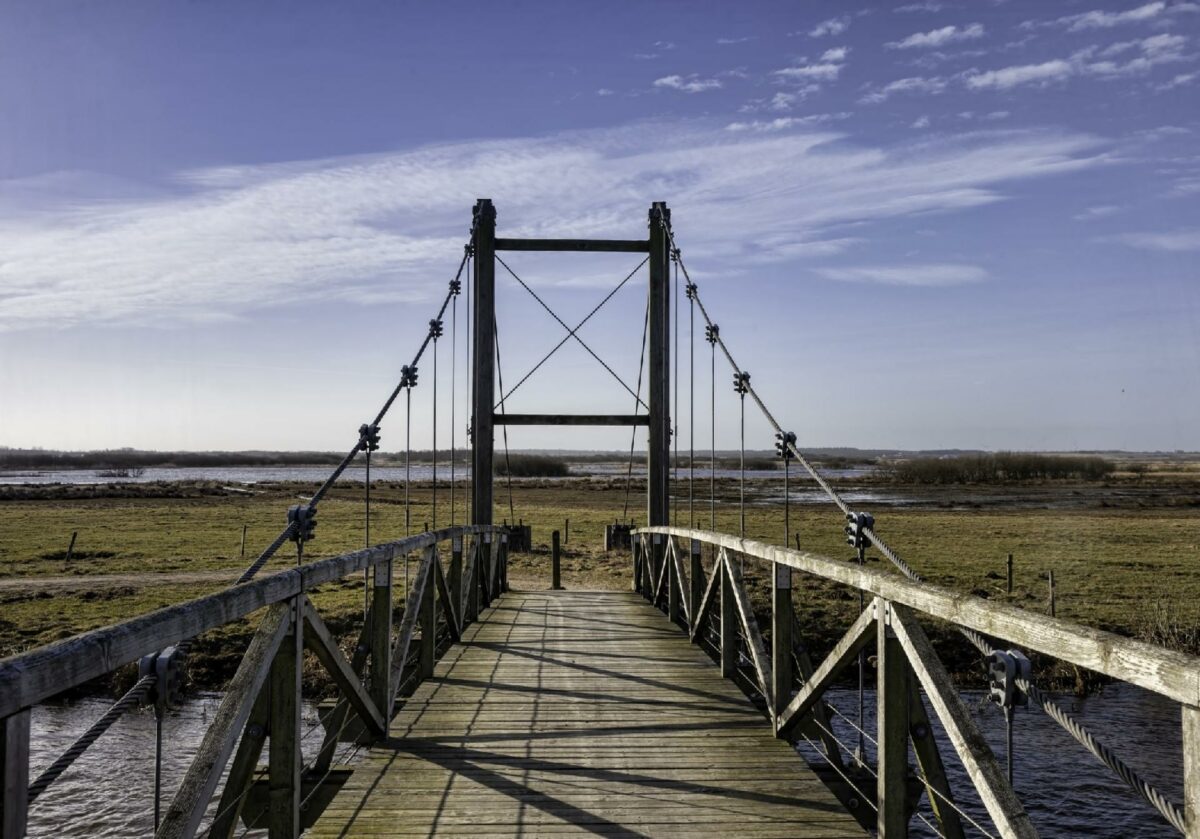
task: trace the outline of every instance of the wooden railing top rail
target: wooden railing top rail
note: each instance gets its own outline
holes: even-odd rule
[[[673,527],[648,527],[635,530],[635,534],[657,534],[701,541],[749,556],[789,566],[794,569],[874,594],[935,617],[1139,686],[1190,706],[1200,705],[1200,658],[1111,633],[926,583],[916,583],[900,576],[862,567],[822,555],[715,532]]]
[[[0,718],[112,671],[121,666],[180,641],[241,618],[257,610],[383,562],[453,538],[503,530],[496,526],[456,526],[424,533],[296,567],[108,626],[68,638],[0,661]]]

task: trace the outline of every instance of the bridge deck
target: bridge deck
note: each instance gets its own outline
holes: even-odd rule
[[[511,592],[502,596],[439,662],[433,678],[424,682],[392,722],[390,740],[372,750],[309,834],[315,836],[520,836],[586,834],[613,836],[861,837],[864,833],[792,749],[771,736],[769,725],[734,685],[661,614],[632,592]]]

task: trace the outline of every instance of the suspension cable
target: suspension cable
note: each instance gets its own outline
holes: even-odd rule
[[[706,330],[706,339],[710,345],[711,351],[711,407],[710,428],[711,432],[710,453],[710,526],[713,531],[717,530],[716,517],[716,497],[715,492],[716,470],[716,451],[715,447],[716,433],[716,385],[715,362],[716,344],[719,334],[719,327],[704,317],[708,323]],[[699,303],[698,294],[693,298]]]
[[[637,430],[636,424],[631,430],[631,439],[626,480],[623,516],[623,522],[629,522],[629,506],[631,493],[634,452]],[[640,394],[643,378],[649,319],[649,302],[647,302],[644,319],[644,325],[641,348],[639,356],[639,367],[637,381],[637,391],[636,400]],[[634,412],[637,412],[637,401],[635,401]]]
[[[441,320],[434,320],[429,323],[433,341],[433,349],[432,356],[433,362],[432,409],[432,529],[437,530],[437,525],[438,475],[437,470],[438,462],[437,439],[437,406],[438,384],[438,343],[443,331]]]
[[[679,368],[679,279],[678,256],[673,247],[670,252],[671,259],[674,264],[674,293],[671,298],[674,305],[674,347],[673,351],[674,369],[673,383],[674,387],[674,410],[671,424],[674,447],[674,455],[671,472],[673,484],[678,482],[679,438],[679,401],[680,391]],[[671,503],[672,521],[677,524],[678,520],[676,505]]]
[[[695,447],[694,443],[695,425],[695,306],[694,296],[695,287],[692,283],[688,282],[686,288],[686,292],[689,303],[689,413],[690,417],[689,442],[689,527],[694,529],[696,525],[694,481],[695,475]],[[678,249],[674,249],[677,260],[681,255]]]
[[[1171,824],[1186,834],[1186,821],[1183,811],[1124,761],[1029,680],[1018,678],[1015,683],[1041,709],[1153,807]],[[822,489],[830,500],[845,514],[851,513],[850,507],[796,446],[792,443],[791,448],[797,460]],[[882,554],[908,578],[916,582],[924,582],[923,578],[875,533],[872,528],[864,527],[864,535]],[[969,628],[958,626],[957,630],[985,657],[994,650],[983,635]],[[782,432],[782,428],[751,385],[747,391],[775,431]],[[741,371],[719,333],[714,337],[735,373]],[[697,291],[696,302],[705,321],[711,327],[713,322]],[[681,258],[680,266],[686,280],[691,281],[686,266]],[[671,229],[666,229],[673,247],[674,239]]]
[[[510,522],[513,526],[517,524],[514,507],[513,496],[513,478],[509,454],[508,434],[507,430],[508,426],[506,422],[502,424],[503,441],[506,470],[506,480],[510,513]],[[496,368],[500,391],[504,393],[502,374],[502,367],[500,353],[500,346],[497,323],[493,314],[493,331],[495,340],[496,358]],[[500,404],[500,412],[503,417],[505,413],[505,398],[502,396]]]
[[[456,386],[457,356],[457,305],[458,293],[455,294],[451,310],[451,379],[450,390],[451,394],[450,415],[451,432],[450,437],[450,523],[452,527],[457,524],[456,511],[456,489],[455,485],[456,471],[456,407],[458,395]]]
[[[536,294],[504,261],[498,254],[494,257],[522,287],[569,333],[567,337],[572,338],[578,343],[623,387],[636,398],[639,403],[649,411],[648,407],[606,362],[602,359],[549,307],[541,297]]]

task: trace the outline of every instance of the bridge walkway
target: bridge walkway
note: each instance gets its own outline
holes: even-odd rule
[[[862,829],[789,746],[773,737],[768,722],[706,656],[660,613],[633,592],[511,592],[501,595],[445,656],[394,718],[387,741],[373,748],[308,835],[321,837],[453,835],[479,837],[590,835],[617,836],[862,837]]]

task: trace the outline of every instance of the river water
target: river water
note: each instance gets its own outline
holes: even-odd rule
[[[1014,724],[1016,789],[1042,837],[1177,837],[1163,819],[1039,710],[1019,709]],[[29,837],[121,837],[149,835],[153,819],[154,718],[148,711],[127,714],[34,804],[30,812]],[[1087,698],[1064,698],[1061,703],[1176,801],[1182,796],[1180,714],[1178,705],[1133,686],[1119,684]],[[217,693],[193,698],[164,721],[164,811],[221,700]],[[105,700],[89,699],[72,704],[38,706],[32,714],[32,772],[35,776],[107,708]],[[956,798],[966,813],[994,834],[989,820],[935,718],[935,725]],[[999,710],[985,703],[977,691],[963,695],[1000,760],[1004,760],[1004,722]],[[856,745],[857,692],[840,688],[829,693],[830,700],[850,721],[835,717],[834,732],[845,744]],[[314,705],[304,708],[305,752],[312,755],[321,737]],[[865,730],[874,734],[874,693],[866,692]],[[914,836],[937,836],[915,818],[911,828]],[[988,835],[968,826],[968,835]],[[805,743],[799,751],[814,754]],[[926,803],[922,812],[932,820]],[[866,753],[874,755],[869,740]]]

